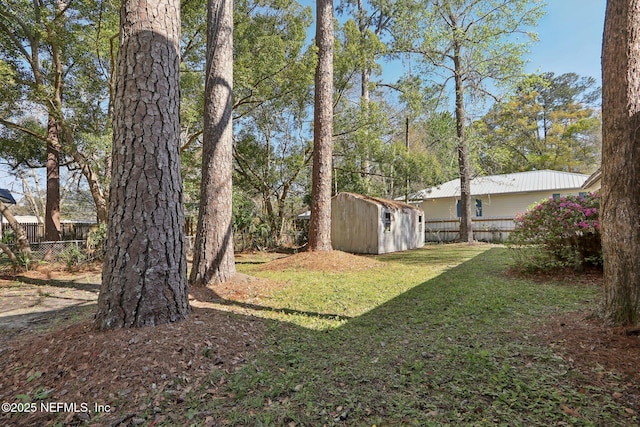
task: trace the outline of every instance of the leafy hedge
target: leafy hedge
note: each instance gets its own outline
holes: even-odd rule
[[[519,267],[526,270],[537,270],[570,267],[580,270],[588,266],[602,267],[602,254],[599,217],[600,197],[596,192],[583,196],[568,196],[549,199],[531,206],[527,212],[516,217],[515,222],[515,230],[510,236],[508,244],[513,250],[514,256]]]

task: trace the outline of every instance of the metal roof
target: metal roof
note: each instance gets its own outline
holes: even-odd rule
[[[498,175],[476,177],[471,180],[471,195],[477,196],[499,194],[563,190],[575,190],[580,189],[590,175],[550,170],[532,171]],[[414,200],[443,198],[460,196],[460,179],[456,179],[437,186],[425,189],[410,195],[410,199]]]

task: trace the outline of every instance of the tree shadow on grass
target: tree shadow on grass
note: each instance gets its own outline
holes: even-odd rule
[[[435,250],[434,245],[430,245],[417,249],[380,255],[375,257],[378,261],[397,263],[412,266],[427,266],[431,264],[438,265],[447,264],[458,265],[462,262],[473,258],[477,252],[477,246],[475,245],[452,243],[454,244],[439,244]]]
[[[86,291],[94,293],[99,293],[101,285],[100,283],[82,282],[74,280],[48,279],[41,279],[23,276],[16,276],[9,279],[24,284],[38,286],[49,286],[57,288],[63,288]]]
[[[198,301],[212,303],[232,307],[251,310],[278,313],[283,313],[289,315],[296,315],[341,321],[353,319],[352,317],[343,315],[296,310],[295,309],[274,307],[250,303],[223,298],[213,290],[209,288],[190,288],[189,294]]]
[[[90,301],[79,301],[60,308],[52,308],[17,314],[4,315],[0,316],[0,354],[4,349],[3,341],[12,339],[14,337],[21,336],[26,332],[43,329],[46,329],[51,326],[60,322],[70,321],[82,317],[90,318],[95,311],[96,302]]]

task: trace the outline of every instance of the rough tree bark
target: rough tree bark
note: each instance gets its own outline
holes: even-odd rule
[[[232,205],[233,138],[232,129],[233,55],[233,0],[208,0],[207,56],[206,69],[202,172],[199,213],[190,282],[192,286],[205,286],[209,284],[225,282],[236,273],[233,242]]]
[[[466,113],[464,99],[465,88],[464,84],[460,45],[457,39],[458,35],[458,24],[456,16],[449,10],[452,27],[454,75],[455,89],[455,106],[456,126],[458,142],[457,148],[460,183],[460,203],[461,213],[459,233],[459,237],[462,242],[473,243],[473,230],[471,200],[471,188],[470,184],[471,178],[469,155],[469,144],[466,133]]]
[[[63,80],[64,66],[61,58],[63,54],[61,44],[51,42],[51,59],[53,67],[53,75],[51,99],[49,106],[49,114],[47,126],[47,139],[46,148],[47,152],[46,171],[46,198],[44,227],[45,241],[57,241],[61,239],[60,207],[60,151],[62,131],[59,117],[62,113]],[[45,26],[48,38],[53,39],[63,32],[67,4],[65,0],[56,0],[56,7],[58,14],[57,18]]]
[[[189,313],[184,242],[184,215],[182,205],[182,183],[180,174],[179,131],[180,0],[124,0],[121,7],[121,41],[116,92],[114,104],[113,171],[110,193],[108,233],[101,289],[95,323],[98,329],[155,325],[184,319]]]
[[[636,0],[609,0],[607,4],[602,55],[603,105],[602,196],[602,242],[604,262],[604,315],[609,322],[619,325],[637,325],[640,321],[640,233],[640,133],[640,76],[638,72],[640,65],[640,3]]]
[[[318,62],[315,75],[314,133],[313,169],[312,176],[311,211],[309,230],[309,242],[308,249],[312,251],[328,251],[332,250],[331,239],[331,191],[333,140],[333,58],[334,32],[334,12],[332,0],[316,0],[317,5],[316,44],[318,48]]]

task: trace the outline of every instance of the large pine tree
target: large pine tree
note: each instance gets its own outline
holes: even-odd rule
[[[98,329],[152,325],[182,320],[189,313],[184,242],[184,221],[179,149],[180,128],[179,124],[180,0],[123,0],[121,8],[121,39],[114,104],[113,147],[113,169],[110,193],[108,233],[101,288],[95,322]]]
[[[603,84],[603,131],[602,176],[602,240],[604,263],[604,280],[605,316],[611,323],[632,325],[640,323],[640,234],[640,133],[640,79],[637,72],[640,67],[640,3],[632,0],[609,0],[607,4],[602,56]]]
[[[334,33],[334,13],[332,0],[316,0],[317,4],[316,43],[318,50],[318,61],[315,80],[314,129],[314,143],[313,160],[311,213],[309,229],[309,250],[328,251],[332,250],[331,241],[331,190],[333,143],[333,55]]]
[[[233,161],[232,105],[233,85],[233,2],[221,0],[208,0],[207,49],[203,143],[202,176],[198,222],[190,282],[195,286],[205,286],[211,283],[225,282],[235,274],[235,264],[232,219],[232,183]]]

